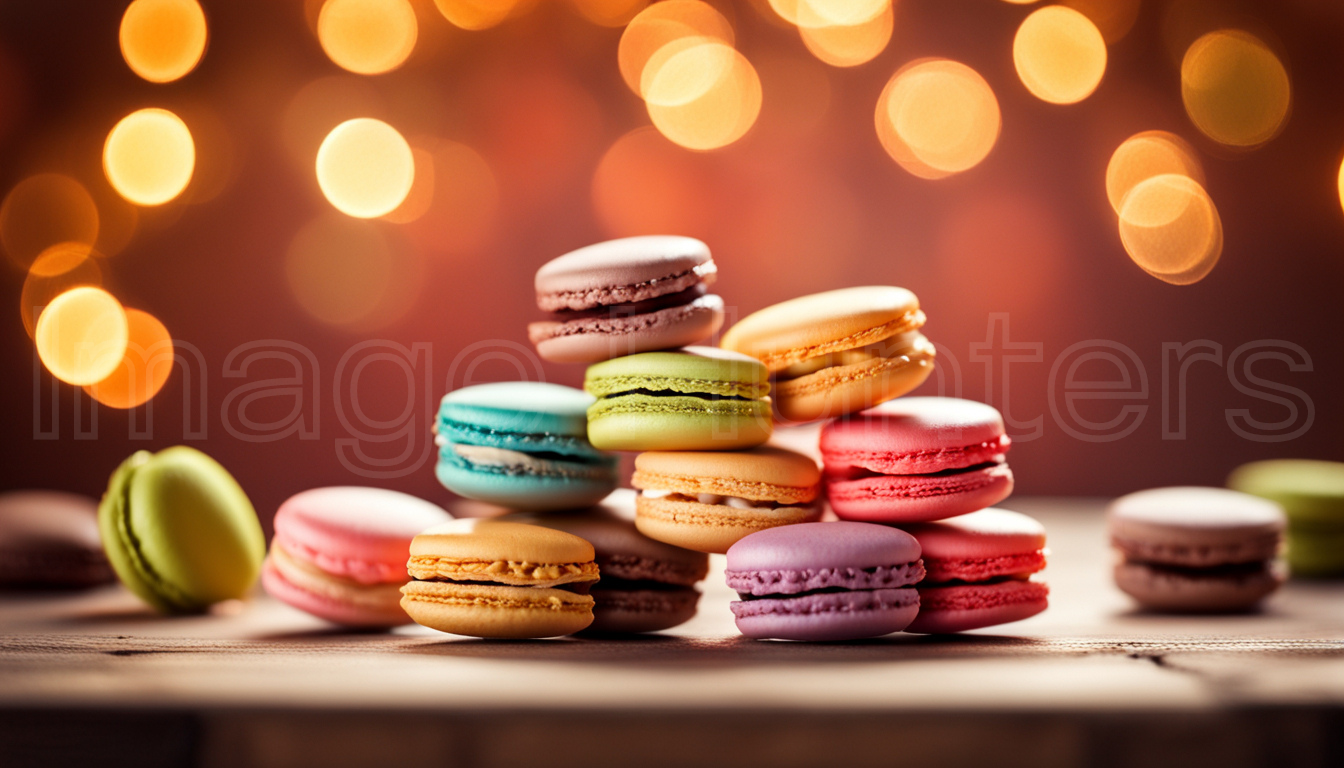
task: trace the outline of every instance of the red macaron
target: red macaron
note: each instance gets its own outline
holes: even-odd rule
[[[1010,444],[1000,412],[986,404],[954,398],[920,397],[893,400],[846,418],[827,423],[821,431],[820,448],[825,468],[825,486],[832,509],[841,519],[900,524],[944,519],[983,509],[1005,499],[1013,489],[1013,476],[1004,459]]]
[[[901,526],[919,541],[927,576],[917,585],[921,611],[906,631],[929,634],[952,633],[1018,621],[1042,612],[1048,606],[1048,587],[1031,576],[1046,567],[1046,531],[1036,520],[1016,512],[992,508],[944,521]]]

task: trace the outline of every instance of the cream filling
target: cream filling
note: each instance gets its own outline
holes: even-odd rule
[[[364,584],[323,571],[314,565],[303,561],[291,555],[281,546],[273,545],[270,552],[271,563],[285,580],[298,587],[333,602],[375,610],[396,612],[400,600],[402,581],[374,584]]]
[[[517,451],[493,447],[451,443],[452,450],[461,458],[474,466],[508,469],[526,468],[536,474],[584,478],[604,476],[608,471],[605,467],[584,465],[577,458],[572,462],[556,461]]]
[[[878,358],[891,358],[917,351],[925,338],[917,329],[892,336],[860,347],[828,353],[801,361],[779,371],[776,375],[779,380],[799,378],[829,367],[844,366],[859,364]]]
[[[670,490],[658,489],[644,489],[640,493],[647,498],[660,499],[672,496],[680,496],[687,500],[693,500],[705,505],[719,505],[739,509],[792,509],[815,506],[815,502],[793,505],[782,504],[774,500],[759,500],[708,493],[690,494]]]

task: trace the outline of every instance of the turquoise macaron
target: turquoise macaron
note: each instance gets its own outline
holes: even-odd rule
[[[617,484],[616,458],[595,448],[587,438],[587,411],[595,399],[578,389],[542,382],[504,382],[471,386],[450,392],[442,399],[435,427],[440,451],[435,475],[446,488],[461,496],[516,509],[538,510],[579,508],[592,505],[610,493]]]
[[[266,547],[264,535],[252,503],[234,478],[215,460],[194,448],[178,445],[156,453],[138,451],[123,462],[113,474],[99,508],[99,528],[108,559],[124,586],[164,614],[201,612],[217,602],[245,597],[259,577]]]
[[[772,432],[769,374],[764,364],[743,354],[709,347],[687,347],[673,351],[649,352],[611,359],[588,367],[585,377],[585,390],[599,398],[588,411],[588,438],[600,449],[624,451],[701,451],[745,449],[766,443]]]

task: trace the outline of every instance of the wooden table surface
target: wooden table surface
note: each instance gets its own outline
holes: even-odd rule
[[[0,766],[100,764],[243,766],[392,764],[514,766],[731,764],[741,766],[938,764],[1054,765],[1262,765],[1344,766],[1344,582],[1292,582],[1256,615],[1191,618],[1138,613],[1112,585],[1099,501],[1015,498],[1007,507],[1034,515],[1046,525],[1050,541],[1051,609],[1027,621],[945,639],[903,635],[857,643],[813,645],[745,640],[734,631],[718,556],[694,621],[659,636],[615,640],[486,641],[443,635],[417,626],[373,635],[342,632],[263,596],[201,617],[157,617],[119,587],[84,594],[0,595]]]

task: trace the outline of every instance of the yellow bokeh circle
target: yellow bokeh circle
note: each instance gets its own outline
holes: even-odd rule
[[[181,194],[191,180],[195,165],[195,149],[193,139],[187,126],[178,116],[164,109],[148,108],[131,113],[116,124],[109,134],[104,147],[103,158],[104,171],[113,188],[128,201],[143,206],[154,206],[169,202]]]
[[[171,335],[161,321],[147,312],[127,308],[125,312],[128,325],[128,345],[122,361],[112,373],[100,381],[84,387],[86,393],[102,404],[116,409],[131,409],[146,403],[160,391],[170,376],[174,361],[174,349]]]
[[[1164,174],[1175,174],[1187,176],[1203,185],[1204,173],[1193,148],[1185,141],[1174,134],[1164,131],[1153,130],[1139,133],[1127,139],[1115,150],[1108,164],[1106,174],[1106,193],[1113,210],[1118,214],[1124,198],[1136,185],[1152,177]]]
[[[391,71],[402,65],[414,49],[418,33],[415,12],[408,0],[326,0],[318,16],[317,33],[322,49],[335,64],[357,74],[374,75]]]
[[[176,80],[191,72],[202,58],[207,44],[208,31],[204,12],[196,0],[133,0],[123,14],[119,34],[120,47],[124,59],[133,72],[149,82],[164,83]]]
[[[1211,198],[1199,183],[1187,176],[1176,174],[1162,174],[1140,182],[1125,197],[1119,212],[1119,233],[1125,249],[1133,261],[1146,272],[1168,283],[1185,286],[1203,279],[1215,266],[1222,252],[1223,234],[1220,216]]]
[[[874,17],[852,24],[840,24],[820,25],[800,24],[798,28],[801,39],[812,54],[825,63],[839,67],[852,67],[868,62],[881,53],[886,47],[892,35],[894,16],[890,2],[885,2],[882,10]],[[801,18],[808,18],[806,8],[800,2],[799,11]]]
[[[129,332],[125,310],[112,295],[97,287],[83,286],[74,288],[56,297],[42,312],[37,322],[34,340],[40,360],[56,379],[78,386],[93,384],[111,375],[121,363],[127,349]]]
[[[368,118],[356,118],[342,123],[332,130],[320,145],[316,161],[316,175],[321,190],[330,203],[341,212],[357,218],[375,218],[392,212],[407,198],[414,180],[414,155],[408,143],[395,128],[379,120]]]
[[[1029,15],[1018,28],[1013,45],[1013,57],[1016,70],[1022,82],[1032,94],[1045,101],[1057,104],[1071,104],[1083,100],[1097,88],[1105,72],[1107,57],[1106,45],[1101,33],[1088,17],[1071,8],[1056,5],[1042,8]]]
[[[944,59],[922,59],[907,64],[893,75],[879,98],[875,115],[876,130],[883,147],[904,169],[921,178],[936,179],[970,169],[983,161],[995,145],[1001,126],[1001,116],[996,97],[987,82],[976,71],[961,63]]]
[[[760,113],[762,94],[759,76],[745,57],[729,45],[706,38],[683,38],[666,46],[652,57],[645,69],[642,86],[649,115],[655,127],[670,140],[684,147],[699,150],[717,149],[737,141],[752,127]]]
[[[651,58],[668,44],[680,39],[692,37],[710,38],[731,46],[735,41],[732,27],[719,11],[701,0],[663,0],[647,7],[633,18],[623,32],[618,45],[618,67],[625,82],[631,89],[642,96],[643,77]]]
[[[1200,37],[1186,50],[1181,67],[1182,97],[1188,114],[1194,124],[1209,138],[1226,145],[1240,147],[1253,147],[1269,141],[1280,131],[1287,119],[1291,104],[1291,85],[1286,68],[1270,48],[1250,33],[1239,30],[1219,30]]]

